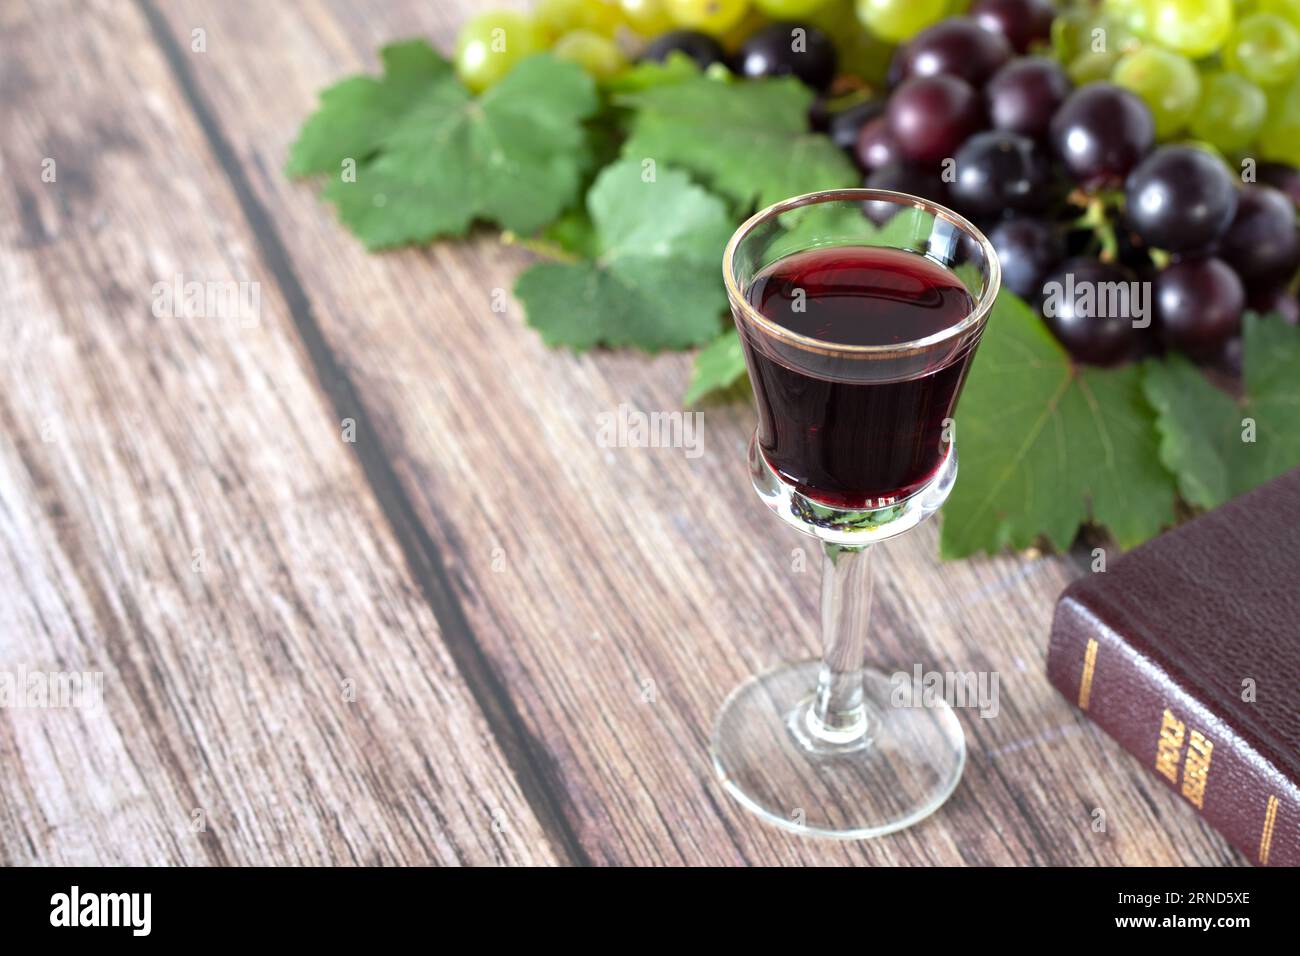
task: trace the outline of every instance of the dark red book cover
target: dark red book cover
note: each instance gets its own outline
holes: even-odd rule
[[[1300,469],[1296,469],[1151,541],[1071,585],[1060,597],[1053,622],[1047,665],[1051,683],[1257,865],[1300,866]]]

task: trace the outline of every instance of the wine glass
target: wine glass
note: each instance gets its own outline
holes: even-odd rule
[[[924,699],[911,684],[864,665],[871,595],[870,546],[916,527],[944,503],[958,474],[953,412],[1000,283],[999,263],[989,241],[960,215],[924,199],[885,190],[843,189],[794,197],[759,212],[737,230],[724,253],[724,278],[760,416],[747,456],[752,482],[761,499],[788,524],[820,541],[823,552],[821,619],[824,659],[786,665],[743,683],[727,698],[711,736],[714,767],[727,790],[746,807],[772,823],[797,832],[847,839],[871,838],[907,827],[935,811],[955,789],[965,764],[965,741],[959,722],[947,702]]]

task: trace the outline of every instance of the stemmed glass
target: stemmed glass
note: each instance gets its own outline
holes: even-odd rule
[[[870,838],[907,827],[937,810],[957,785],[965,763],[965,740],[958,720],[946,702],[922,699],[911,685],[864,665],[871,598],[871,546],[915,527],[943,505],[956,479],[957,457],[952,412],[1000,284],[998,260],[986,237],[952,211],[913,196],[880,190],[846,189],[803,195],[774,205],[756,214],[736,231],[723,254],[725,283],[758,405],[759,422],[747,456],[752,482],[761,499],[788,524],[820,541],[823,552],[821,619],[824,659],[791,664],[751,679],[732,692],[719,714],[712,737],[712,758],[721,781],[735,798],[768,821],[796,832],[848,839]],[[807,327],[800,331],[765,314],[756,293],[782,263],[816,250],[838,255],[895,256],[878,250],[906,250],[922,276],[935,272],[953,282],[961,305],[941,326],[932,311],[914,328],[903,323],[883,342]],[[852,283],[864,272],[820,273],[822,297],[804,307],[854,308]],[[864,226],[863,204],[884,227]],[[781,300],[795,310],[804,289]],[[863,302],[861,320],[874,320],[871,302]]]

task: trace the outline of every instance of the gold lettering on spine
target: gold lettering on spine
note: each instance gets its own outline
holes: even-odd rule
[[[1259,849],[1258,857],[1261,865],[1267,865],[1269,856],[1278,806],[1278,798],[1271,794],[1268,798],[1262,834]]]
[[[1157,743],[1156,770],[1172,783],[1177,784],[1179,763],[1185,732],[1185,725],[1175,717],[1171,710],[1166,708],[1163,713],[1161,726]]]
[[[1183,773],[1182,795],[1199,809],[1203,809],[1204,798],[1212,756],[1213,743],[1197,730],[1193,729],[1190,735],[1188,749],[1184,764]]]
[[[1089,639],[1086,646],[1083,669],[1078,698],[1078,706],[1084,710],[1088,709],[1098,649],[1098,642],[1094,639]]]

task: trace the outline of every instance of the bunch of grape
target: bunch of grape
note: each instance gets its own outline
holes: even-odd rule
[[[1058,17],[1048,0],[979,0],[965,17],[942,18],[906,38],[891,62],[888,95],[863,118],[852,147],[868,186],[910,192],[953,207],[981,225],[999,254],[1005,287],[1042,308],[1043,320],[1076,360],[1107,365],[1169,349],[1203,360],[1233,361],[1246,308],[1300,322],[1295,290],[1300,251],[1296,222],[1300,153],[1300,90],[1286,40],[1292,29],[1277,13],[1253,13],[1225,31],[1206,19],[1216,2],[1106,2],[1106,8]],[[1233,97],[1268,78],[1278,105],[1252,119]],[[1098,23],[1132,24],[1142,13],[1154,16],[1143,34],[1181,43],[1181,53],[1138,39],[1129,25],[1112,37]],[[1025,54],[1050,52],[1049,39],[1058,53],[1070,43],[1097,47],[1072,58]],[[1221,63],[1192,63],[1187,56],[1203,56],[1222,44]],[[865,214],[877,220],[893,208],[868,203]],[[1300,3],[1259,2],[1300,14]],[[1200,140],[1176,141],[1192,123]],[[1119,51],[1106,52],[1107,40],[1123,42]],[[1202,93],[1198,70],[1210,79]],[[1106,298],[1122,287],[1125,299]],[[1240,144],[1259,147],[1254,156]]]
[[[702,69],[726,68],[739,79],[792,75],[818,93],[810,121],[856,158],[867,186],[908,192],[951,206],[983,226],[1001,261],[1005,287],[1042,308],[1045,323],[1077,360],[1107,365],[1170,348],[1202,360],[1231,355],[1247,307],[1300,322],[1295,283],[1300,261],[1295,205],[1300,199],[1300,0],[1090,0],[1062,12],[1051,0],[540,0],[531,14],[485,13],[467,23],[458,42],[457,70],[468,87],[482,91],[519,60],[543,49],[578,63],[601,83],[615,78],[635,62],[683,54]],[[1128,310],[1109,315],[1052,291],[1137,282]],[[878,77],[847,61],[862,40],[885,52]],[[867,203],[863,212],[878,223],[897,207]]]

